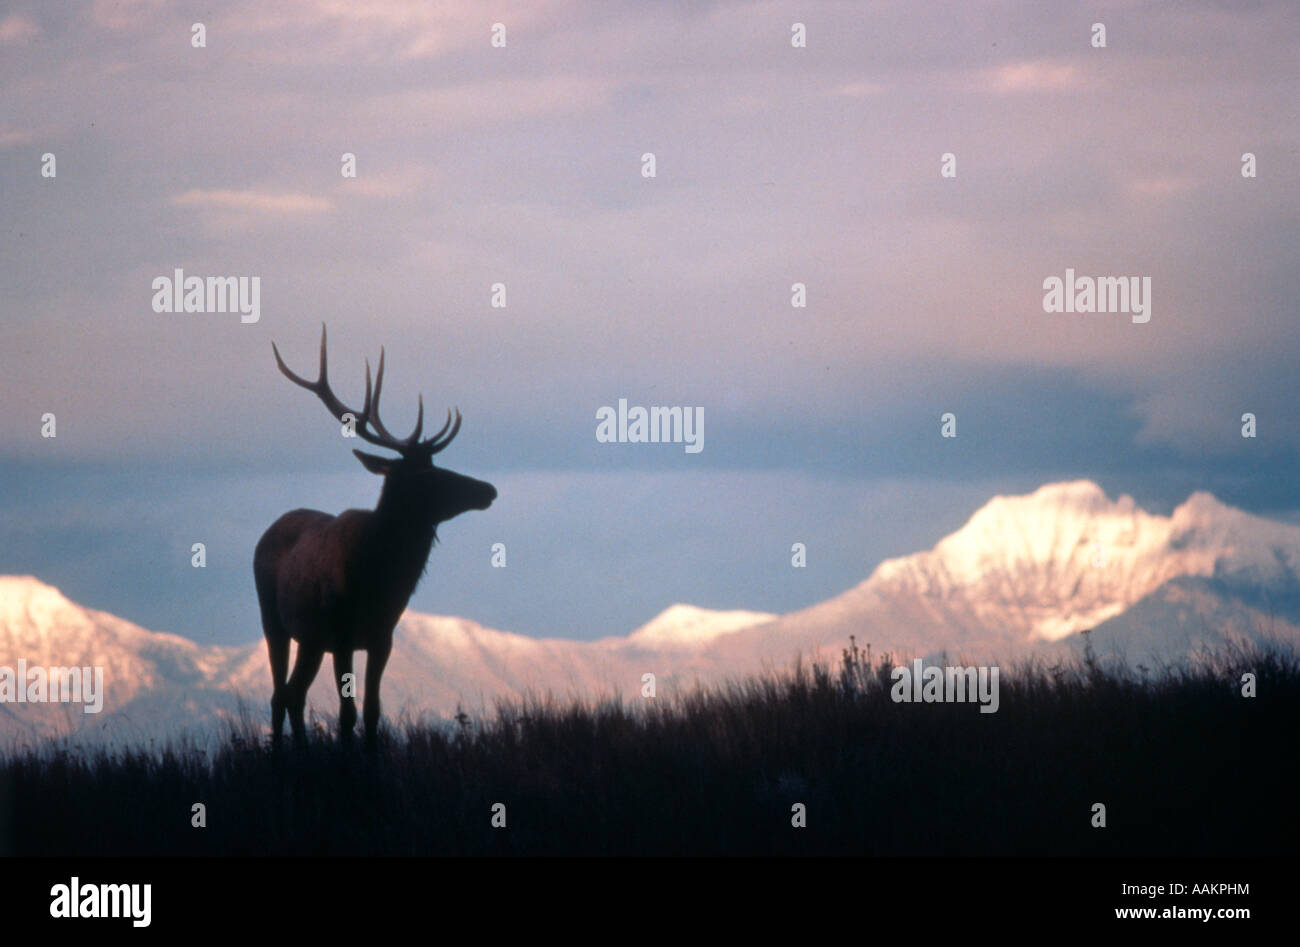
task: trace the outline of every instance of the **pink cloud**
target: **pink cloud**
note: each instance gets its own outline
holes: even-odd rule
[[[192,207],[228,211],[270,214],[311,214],[331,211],[335,205],[327,198],[296,192],[275,192],[260,190],[193,189],[171,197],[173,206]]]
[[[0,19],[0,45],[8,45],[22,43],[39,34],[39,29],[34,21],[27,17],[16,14]]]
[[[864,98],[877,95],[884,91],[885,86],[879,83],[859,81],[842,85],[835,90],[835,95],[852,98]]]
[[[507,28],[507,38],[514,29],[523,33],[547,21],[565,21],[564,4],[538,4],[529,0],[500,0],[487,11],[477,4],[448,0],[284,0],[278,3],[244,2],[223,11],[224,22],[231,30],[254,32],[311,31],[314,42],[295,48],[277,47],[276,52],[281,59],[288,55],[305,60],[360,56],[375,62],[391,56],[401,60],[432,58],[452,50],[477,47],[488,48],[493,24],[501,21]]]
[[[1084,87],[1083,72],[1072,64],[1039,60],[1009,63],[985,71],[983,75],[985,87],[998,94],[1014,94],[1077,89]]]
[[[105,28],[115,30],[133,28],[138,28],[142,22],[146,22],[158,12],[164,4],[164,0],[95,0],[91,10],[91,17],[99,25]]]
[[[31,141],[34,137],[32,133],[28,131],[6,127],[0,127],[0,150]]]

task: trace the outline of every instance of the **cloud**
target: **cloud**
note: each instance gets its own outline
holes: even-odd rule
[[[14,14],[0,20],[0,45],[20,44],[39,34],[39,29],[34,21],[25,16]]]
[[[863,98],[878,95],[885,90],[885,85],[875,82],[857,81],[841,85],[835,91],[835,95],[851,98]]]
[[[488,49],[493,23],[502,22],[509,31],[532,32],[546,20],[565,21],[567,12],[553,3],[544,5],[518,0],[494,3],[489,13],[477,5],[448,0],[284,0],[278,4],[240,3],[224,10],[222,24],[232,32],[278,34],[288,31],[311,37],[311,41],[286,46],[278,43],[274,46],[275,61],[322,61],[343,59],[371,62],[422,60],[473,47]]]
[[[275,192],[262,190],[192,189],[171,197],[171,202],[174,206],[199,208],[259,214],[315,214],[328,212],[334,209],[334,203],[327,198],[299,192]]]
[[[31,141],[34,136],[30,131],[0,126],[0,150]]]
[[[1128,186],[1131,192],[1141,197],[1163,197],[1180,195],[1200,187],[1204,182],[1198,177],[1191,175],[1157,175],[1137,178],[1130,182]]]
[[[995,94],[1006,95],[1052,91],[1076,90],[1084,87],[1085,83],[1082,71],[1072,64],[1042,60],[1009,63],[984,71],[982,75],[984,87]]]
[[[91,16],[94,22],[107,29],[117,30],[130,29],[139,29],[142,22],[147,22],[155,17],[165,4],[165,0],[95,0],[91,10]]]
[[[394,115],[424,116],[444,129],[450,126],[501,126],[537,118],[590,111],[606,104],[613,93],[614,83],[604,80],[570,76],[494,79],[433,88],[419,88],[374,95],[359,102],[345,116],[345,120],[361,134],[380,134],[390,131]]]

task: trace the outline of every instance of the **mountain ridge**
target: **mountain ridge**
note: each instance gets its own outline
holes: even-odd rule
[[[480,712],[499,698],[550,691],[559,696],[639,696],[644,674],[653,673],[660,689],[746,675],[802,656],[834,661],[850,637],[901,657],[947,653],[1006,658],[1035,654],[1057,655],[1079,647],[1081,631],[1093,631],[1092,641],[1119,653],[1184,655],[1206,645],[1266,637],[1265,625],[1285,640],[1300,640],[1300,526],[1268,520],[1225,505],[1206,492],[1194,492],[1168,516],[1146,513],[1127,494],[1112,500],[1091,480],[1046,484],[1028,495],[993,497],[931,549],[882,561],[861,582],[837,596],[784,615],[674,604],[632,632],[593,641],[527,637],[460,618],[407,611],[399,623],[383,689],[386,715],[450,714],[466,705]],[[165,730],[238,716],[241,699],[259,716],[269,697],[269,673],[261,640],[238,646],[202,646],[174,634],[148,631],[110,613],[84,608],[35,576],[0,576],[0,667],[24,657],[30,666],[102,665],[107,683],[105,713],[78,718],[72,707],[0,704],[0,735],[44,735],[91,729],[149,732],[153,720]],[[328,660],[309,695],[312,706],[329,715],[337,710]],[[364,655],[358,654],[358,678],[364,678]]]

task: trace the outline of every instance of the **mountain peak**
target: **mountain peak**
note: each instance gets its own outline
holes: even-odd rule
[[[1096,482],[1085,479],[1071,481],[1064,481],[1045,484],[1038,488],[1030,497],[1037,499],[1054,500],[1058,498],[1088,502],[1105,501],[1107,497],[1104,491]]]
[[[32,575],[0,575],[0,592],[7,596],[25,596],[43,590],[58,592],[57,588],[44,582]]]
[[[55,587],[43,582],[31,575],[0,575],[0,621],[5,625],[11,625],[19,621],[28,622],[39,628],[48,626],[53,618],[70,610],[79,610],[78,606],[69,600]]]
[[[1016,496],[997,495],[976,511],[962,528],[941,540],[931,552],[942,559],[949,577],[960,582],[976,582],[991,571],[1000,571],[1010,564],[1021,566],[1059,561],[1072,555],[1078,547],[1092,544],[1127,545],[1135,533],[1157,520],[1139,509],[1127,494],[1112,502],[1094,481],[1081,480],[1043,485],[1031,494]]]
[[[1136,505],[1129,495],[1122,495],[1115,501],[1110,500],[1103,489],[1095,482],[1088,480],[1077,480],[1044,484],[1029,494],[1019,495],[995,495],[973,514],[972,519],[985,515],[1016,513],[1039,510],[1047,511],[1065,509],[1089,510],[1096,511],[1114,507],[1129,509]]]
[[[1233,519],[1251,516],[1243,511],[1225,504],[1207,491],[1196,491],[1174,510],[1172,517],[1176,521],[1204,523],[1216,519]]]
[[[664,647],[696,645],[709,642],[743,628],[773,620],[776,616],[770,613],[739,610],[715,610],[679,603],[669,607],[628,636],[628,643],[644,647]]]
[[[993,497],[960,529],[941,540],[931,551],[884,562],[862,587],[885,597],[923,596],[951,607],[958,603],[987,626],[1032,640],[1055,640],[1107,621],[1166,581],[1181,576],[1273,575],[1285,562],[1300,560],[1300,528],[1264,520],[1227,506],[1208,493],[1196,492],[1168,517],[1145,513],[1127,494],[1111,501],[1096,483],[1082,480],[1044,485],[1029,495]]]

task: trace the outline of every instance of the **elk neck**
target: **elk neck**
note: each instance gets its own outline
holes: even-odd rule
[[[395,485],[393,479],[386,477],[379,501],[373,513],[365,561],[378,569],[379,575],[408,595],[413,591],[423,573],[436,536],[437,523],[433,512],[425,509]]]

